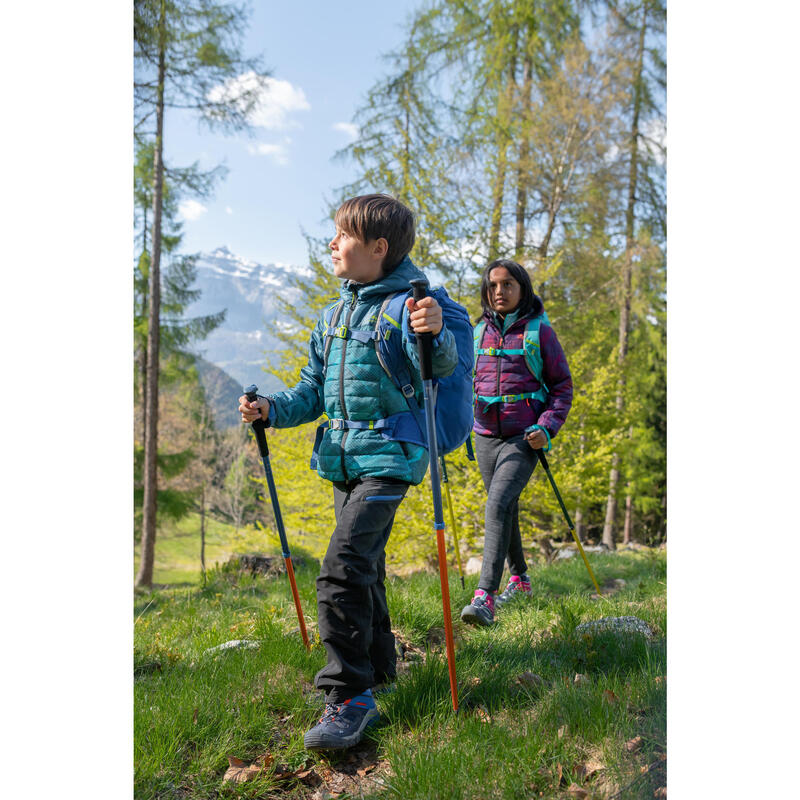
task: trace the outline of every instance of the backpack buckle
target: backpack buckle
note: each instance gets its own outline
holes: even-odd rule
[[[411,384],[407,384],[401,387],[401,391],[405,398],[409,399],[415,396],[415,392],[414,388]]]
[[[348,329],[346,325],[343,324],[334,329],[333,335],[338,338],[347,339]]]
[[[334,418],[328,420],[328,426],[330,430],[343,430],[345,426],[345,420],[340,418]]]

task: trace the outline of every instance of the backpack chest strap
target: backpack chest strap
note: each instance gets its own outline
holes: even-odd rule
[[[475,355],[486,355],[494,357],[502,357],[516,355],[524,355],[526,351],[522,349],[492,348],[479,348],[475,350]]]
[[[343,324],[336,326],[329,325],[326,329],[323,335],[328,338],[352,339],[364,343],[376,340],[378,337],[378,332],[373,329],[359,329],[349,328]]]

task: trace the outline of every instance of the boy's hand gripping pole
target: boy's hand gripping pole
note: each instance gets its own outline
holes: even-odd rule
[[[282,555],[284,559],[299,623],[301,634],[306,648],[311,649],[307,633],[294,573],[290,552],[285,532],[274,479],[270,464],[269,453],[265,431],[265,422],[260,418],[253,421],[252,425],[263,464],[282,551]],[[257,386],[251,385],[243,390],[249,402],[254,402],[257,398]]]
[[[435,418],[435,398],[432,381],[432,332],[416,333],[416,337],[424,395],[424,413],[426,424],[434,514],[434,528],[436,532],[448,667],[453,709],[458,711],[458,697],[455,668],[455,660],[445,542],[444,537],[444,527]],[[410,281],[413,288],[413,300],[418,301],[426,296],[428,283],[424,278]]]
[[[567,510],[550,471],[548,462],[542,448],[535,451],[544,469],[558,501],[568,526],[576,543],[585,565],[597,592],[602,598],[602,594],[586,556],[580,541],[575,531],[574,526],[570,518]]]

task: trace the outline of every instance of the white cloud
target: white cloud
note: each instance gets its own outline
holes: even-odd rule
[[[288,156],[288,150],[285,144],[260,143],[248,145],[248,152],[252,155],[263,155],[272,158],[274,162],[280,165],[286,165],[289,163]]]
[[[663,117],[655,117],[645,122],[642,127],[642,133],[646,140],[646,147],[655,160],[662,165],[665,163],[666,135],[666,119]]]
[[[351,140],[355,140],[358,136],[358,126],[352,123],[344,122],[337,122],[332,125],[332,129],[345,133]]]
[[[192,221],[197,219],[208,211],[207,207],[195,200],[190,199],[182,201],[179,205],[179,213],[180,217],[187,221]]]
[[[234,213],[232,208],[230,206],[226,206],[225,210],[226,214],[231,215]]]
[[[272,130],[282,130],[294,127],[299,127],[299,123],[289,118],[292,113],[310,110],[310,106],[302,89],[294,86],[287,81],[269,77],[261,77],[251,71],[230,79],[211,89],[207,98],[212,102],[229,101],[244,106],[244,101],[240,99],[247,93],[256,93],[256,101],[249,115],[249,120],[254,126]]]

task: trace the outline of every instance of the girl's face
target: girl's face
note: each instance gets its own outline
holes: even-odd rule
[[[521,286],[518,282],[505,267],[499,266],[492,269],[489,275],[489,283],[488,296],[492,309],[498,313],[504,315],[513,312],[520,304],[522,292]]]

